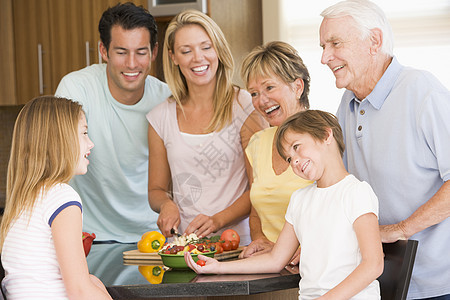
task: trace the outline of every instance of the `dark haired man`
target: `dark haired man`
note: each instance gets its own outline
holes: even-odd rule
[[[83,105],[89,127],[89,134],[97,147],[89,156],[90,164],[88,174],[76,177],[70,182],[83,199],[83,230],[96,233],[98,241],[112,241],[125,243],[136,242],[145,231],[158,229],[156,224],[157,216],[149,207],[147,193],[148,161],[147,122],[145,116],[152,108],[164,100],[171,94],[166,84],[149,75],[151,64],[157,53],[157,30],[154,18],[148,11],[131,3],[125,3],[106,9],[99,22],[99,29],[101,41],[100,48],[101,55],[106,64],[95,64],[67,75],[61,80],[55,95],[63,96],[79,102]]]

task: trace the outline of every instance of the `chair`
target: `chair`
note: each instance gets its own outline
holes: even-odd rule
[[[384,270],[382,275],[378,279],[381,291],[381,300],[405,300],[407,295],[413,268],[416,253],[418,245],[418,241],[414,240],[401,240],[394,243],[383,243],[383,251],[385,255],[384,260]]]
[[[0,213],[3,214],[3,210],[5,205],[6,195],[6,181],[7,167],[9,160],[11,146],[12,134],[16,118],[21,109],[22,109],[23,105],[14,105],[12,106],[0,106],[0,168]]]
[[[6,300],[6,297],[3,290],[1,286],[1,283],[3,279],[5,276],[5,272],[2,265],[1,260],[0,261],[0,292],[1,290],[0,296],[0,300]]]

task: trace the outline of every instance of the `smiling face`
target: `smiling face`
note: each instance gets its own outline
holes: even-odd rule
[[[80,148],[79,157],[75,171],[75,175],[84,175],[87,171],[87,167],[89,163],[88,157],[90,154],[90,150],[95,146],[88,136],[87,129],[87,124],[86,119],[84,113],[82,113],[78,125],[77,133],[79,140],[79,144]]]
[[[197,86],[214,85],[216,80],[216,74],[218,67],[219,60],[210,38],[205,30],[200,25],[188,25],[179,29],[175,34],[174,46],[173,52],[170,50],[170,55],[175,65],[178,65],[187,82],[188,87]]]
[[[135,104],[141,99],[144,92],[145,80],[150,71],[151,63],[156,56],[157,50],[157,46],[155,46],[152,53],[150,46],[150,35],[148,29],[142,27],[129,30],[124,30],[120,25],[116,25],[111,28],[111,41],[108,52],[102,43],[101,48],[101,52],[103,60],[107,61],[107,69],[108,85],[112,95],[116,100],[124,104]]]
[[[347,16],[336,18],[324,18],[320,28],[320,44],[323,49],[321,62],[329,67],[333,73],[336,79],[336,88],[345,88],[352,91],[356,94],[367,87],[371,81],[370,75],[372,74],[373,63],[372,59],[370,38],[363,40],[361,38],[361,32],[356,26],[356,24],[352,17]]]
[[[302,79],[298,79],[291,84],[287,84],[276,75],[269,77],[259,76],[255,78],[250,78],[247,86],[248,90],[252,97],[252,102],[254,107],[266,120],[271,126],[280,126],[290,115],[305,109],[300,104],[299,98],[303,92],[303,83]]]
[[[282,143],[286,160],[291,166],[295,174],[304,179],[314,181],[318,181],[323,177],[325,170],[325,166],[323,157],[326,147],[325,143],[313,138],[310,134],[304,133],[299,133],[288,129],[284,135],[284,139]]]

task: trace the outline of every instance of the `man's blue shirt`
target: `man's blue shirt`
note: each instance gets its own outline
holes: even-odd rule
[[[421,206],[429,200],[450,177],[450,92],[431,73],[401,66],[395,57],[371,93],[365,99],[357,100],[353,92],[347,90],[344,94],[337,115],[343,130],[346,147],[344,162],[349,171],[359,179],[367,182],[371,185],[379,199],[380,225],[397,223],[407,218]],[[408,298],[423,298],[446,294],[450,294],[450,217],[439,224],[430,227],[412,236],[411,239],[419,240],[419,246],[408,296]]]

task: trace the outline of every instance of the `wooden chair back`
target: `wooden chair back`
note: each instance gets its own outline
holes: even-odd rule
[[[385,255],[384,260],[384,270],[382,275],[378,279],[381,291],[381,300],[405,300],[407,295],[413,268],[418,244],[418,241],[414,240],[402,240],[394,243],[383,243],[383,251]]]

